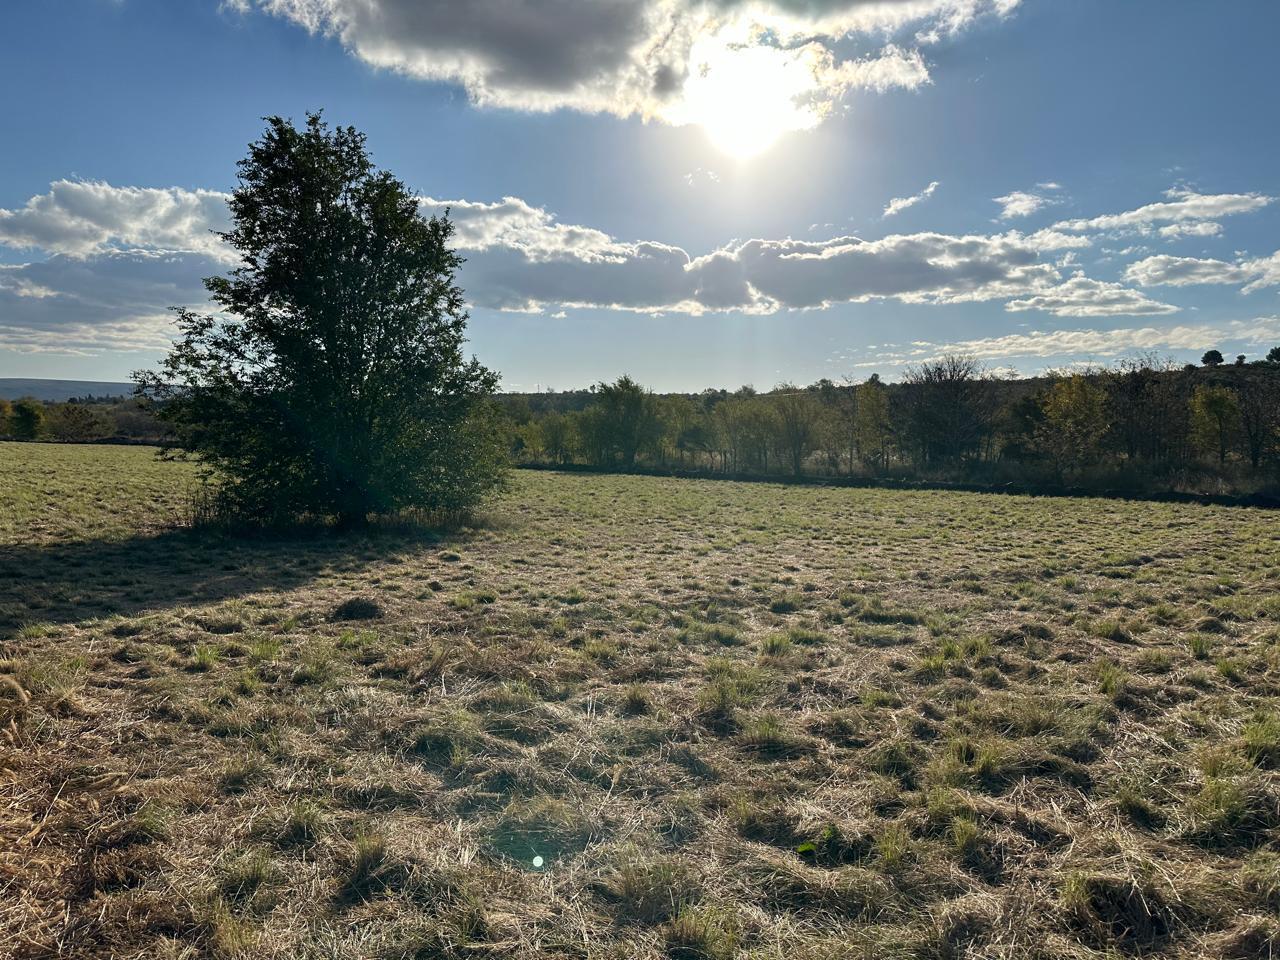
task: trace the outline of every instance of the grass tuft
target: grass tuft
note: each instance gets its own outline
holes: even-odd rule
[[[740,937],[738,921],[731,912],[722,908],[703,907],[683,909],[661,928],[661,939],[666,955],[672,960],[730,960],[737,954]]]

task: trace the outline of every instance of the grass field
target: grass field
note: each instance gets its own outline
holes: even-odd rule
[[[928,492],[848,490],[625,477],[519,474],[477,528],[440,538],[418,533],[233,541],[179,531],[193,472],[141,449],[0,444],[0,943],[0,957],[322,958],[559,957],[661,958],[1266,957],[1280,951],[1280,515],[1243,509]]]

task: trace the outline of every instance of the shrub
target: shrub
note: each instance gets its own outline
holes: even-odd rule
[[[37,440],[44,434],[46,418],[44,405],[35,399],[23,398],[13,403],[10,412],[8,429],[16,440]]]

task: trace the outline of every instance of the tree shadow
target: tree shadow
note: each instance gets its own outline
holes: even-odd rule
[[[418,530],[373,531],[360,534],[306,533],[240,538],[176,530],[124,539],[79,541],[36,545],[0,545],[0,640],[11,639],[25,624],[70,624],[113,616],[129,617],[183,605],[206,605],[261,592],[294,590],[324,577],[358,574],[376,562],[384,562],[446,542],[450,537],[436,531]]]

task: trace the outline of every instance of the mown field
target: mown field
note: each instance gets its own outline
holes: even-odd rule
[[[0,957],[201,958],[936,958],[1267,957],[1280,952],[1280,515],[1243,509],[927,492],[847,490],[624,477],[519,474],[476,528],[441,537],[409,532],[236,541],[179,530],[193,471],[132,448],[0,444]]]

